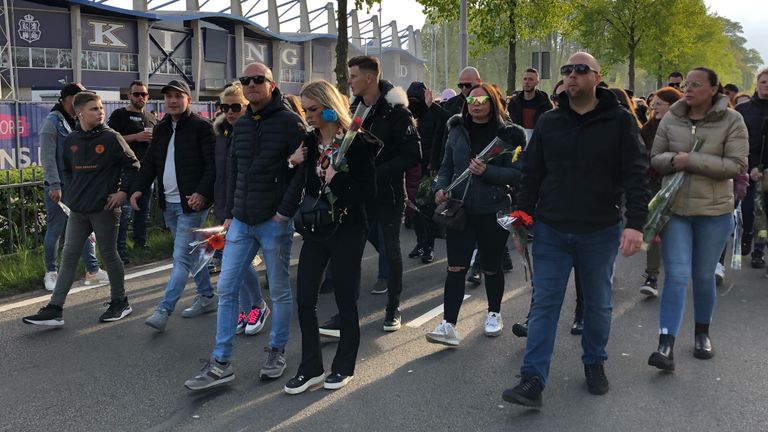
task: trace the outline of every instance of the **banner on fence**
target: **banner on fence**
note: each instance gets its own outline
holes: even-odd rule
[[[38,143],[38,133],[41,126],[54,104],[43,102],[20,102],[18,103],[0,103],[0,170],[23,168],[40,165],[40,151]],[[214,103],[202,102],[189,105],[192,111],[210,119],[214,111]],[[107,119],[113,110],[126,106],[127,101],[116,101],[112,102],[103,102]],[[153,101],[147,104],[146,111],[156,111],[159,119],[164,115],[162,102]],[[16,113],[18,105],[18,118]]]

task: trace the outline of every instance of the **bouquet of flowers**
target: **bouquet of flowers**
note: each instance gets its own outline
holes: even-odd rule
[[[514,162],[516,162],[523,149],[522,145],[514,148],[510,144],[498,137],[495,137],[493,141],[486,146],[477,156],[477,159],[486,164],[498,157],[505,154],[511,154]],[[444,190],[447,192],[453,189],[469,177],[471,173],[468,168],[463,172]]]
[[[193,229],[196,239],[189,243],[190,248],[190,254],[198,253],[197,259],[193,265],[191,271],[192,275],[195,276],[203,269],[207,267],[217,250],[222,250],[225,245],[225,238],[226,232],[222,226],[215,226],[217,227]]]
[[[644,228],[643,245],[644,250],[653,242],[658,242],[657,236],[658,236],[670,218],[670,212],[672,205],[683,182],[686,174],[684,171],[678,171],[671,175],[670,179],[650,201],[648,207],[649,211],[648,218]],[[692,148],[691,152],[696,152],[702,147],[704,140],[697,138]]]
[[[742,267],[741,243],[742,241],[742,214],[741,203],[740,201],[733,213],[734,225],[732,251],[731,268],[739,271]]]
[[[71,209],[60,200],[59,200],[58,204],[66,216],[69,218],[71,213]],[[91,244],[96,244],[96,240],[95,233],[93,232],[89,235],[88,240],[89,240]]]
[[[338,149],[336,156],[333,160],[332,166],[336,171],[340,171],[340,167],[345,155],[362,125],[363,122],[370,111],[370,107],[366,106],[362,103],[359,103],[348,128]]]
[[[509,214],[505,214],[501,213],[497,215],[497,221],[501,227],[510,232],[514,246],[523,259],[525,271],[526,280],[532,280],[532,268],[530,255],[527,248],[528,230],[533,225],[533,218],[525,212],[521,210],[516,210]]]

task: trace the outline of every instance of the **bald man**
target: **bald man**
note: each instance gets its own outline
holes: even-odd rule
[[[218,283],[219,303],[215,344],[210,360],[202,372],[184,384],[189,390],[202,390],[226,384],[235,378],[231,360],[239,310],[238,297],[243,272],[249,267],[257,252],[261,249],[266,267],[272,306],[272,325],[266,358],[260,372],[261,380],[273,380],[281,377],[286,367],[285,348],[288,342],[291,317],[293,306],[289,264],[293,231],[291,218],[297,212],[304,185],[304,170],[297,170],[287,159],[298,148],[305,134],[304,123],[297,115],[288,109],[268,67],[260,63],[253,63],[246,66],[239,79],[249,104],[246,112],[234,124],[231,147],[231,159],[226,209],[227,244],[223,254],[221,272]]]
[[[584,324],[582,340],[584,370],[589,392],[598,395],[605,394],[609,388],[603,364],[607,358],[606,348],[611,324],[611,293],[614,263],[618,250],[628,257],[640,250],[649,197],[646,178],[648,165],[636,121],[628,111],[621,109],[613,93],[597,86],[601,78],[599,63],[588,53],[575,53],[561,69],[566,90],[559,95],[559,108],[540,115],[524,157],[524,175],[518,199],[518,208],[534,217],[532,254],[534,271],[533,283],[534,289],[527,343],[518,386],[504,391],[503,400],[530,407],[541,407],[541,395],[547,381],[561,307],[572,267],[577,263],[584,297]],[[626,199],[626,224],[622,226],[622,197]]]

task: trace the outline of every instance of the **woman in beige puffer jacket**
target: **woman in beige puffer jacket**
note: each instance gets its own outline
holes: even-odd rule
[[[663,178],[664,185],[676,171],[684,171],[686,176],[671,208],[672,215],[662,233],[662,253],[665,276],[660,308],[659,348],[649,358],[648,364],[664,370],[674,370],[673,347],[684,313],[686,289],[692,277],[695,321],[694,357],[707,360],[713,356],[709,332],[716,297],[715,270],[721,252],[733,227],[732,214],[734,200],[732,178],[746,169],[749,149],[747,130],[741,115],[728,107],[728,98],[719,93],[719,81],[715,72],[705,68],[697,68],[688,73],[684,89],[684,98],[674,104],[659,126],[651,153],[651,165]],[[695,142],[702,140],[699,151],[692,152]]]

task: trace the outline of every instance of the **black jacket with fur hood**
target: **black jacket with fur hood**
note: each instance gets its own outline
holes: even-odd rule
[[[411,112],[407,109],[408,101],[405,91],[384,80],[379,80],[379,87],[381,95],[364,121],[362,127],[383,142],[383,146],[376,160],[377,195],[375,201],[378,206],[394,207],[403,203],[406,195],[405,188],[405,171],[419,164],[421,159],[420,139]],[[354,114],[360,100],[353,99],[351,109]]]

